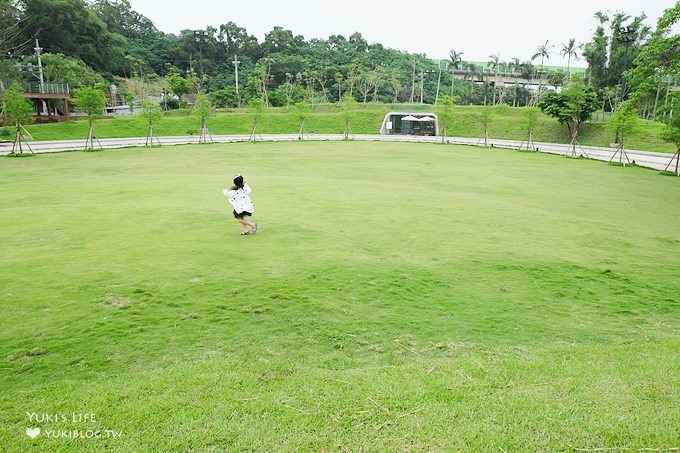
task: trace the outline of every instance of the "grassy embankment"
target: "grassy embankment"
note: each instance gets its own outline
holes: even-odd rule
[[[354,134],[377,134],[385,114],[393,108],[408,110],[431,109],[431,106],[408,105],[393,106],[369,104],[358,108],[350,125]],[[507,107],[494,114],[490,128],[490,138],[525,140],[527,135],[522,109]],[[117,137],[147,136],[147,125],[143,118],[136,116],[95,121],[95,133],[100,138]],[[627,149],[667,152],[676,152],[674,145],[663,142],[658,136],[663,125],[649,121],[640,121],[638,128],[626,141]],[[252,115],[245,111],[219,111],[216,117],[207,119],[209,130],[214,134],[250,134],[253,127]],[[333,105],[322,105],[310,113],[305,122],[307,132],[341,134],[344,130],[344,118],[338,107]],[[199,134],[200,120],[188,111],[174,111],[153,126],[157,136]],[[88,129],[85,120],[59,124],[35,125],[26,127],[37,140],[77,139],[86,137]],[[262,134],[296,134],[300,128],[300,123],[295,113],[279,109],[270,109],[259,121],[258,132]],[[480,106],[455,106],[455,123],[448,135],[475,138],[483,136],[480,118]],[[540,142],[569,143],[570,138],[565,126],[560,125],[555,119],[540,114],[534,133],[534,140]],[[579,136],[582,145],[609,146],[613,141],[614,133],[603,123],[585,123]]]

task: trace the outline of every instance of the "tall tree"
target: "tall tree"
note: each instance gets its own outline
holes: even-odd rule
[[[240,58],[248,57],[253,62],[261,57],[261,50],[256,37],[248,34],[246,29],[238,26],[231,21],[219,26],[219,31],[217,35],[217,41],[225,48],[227,59],[233,59],[234,55]]]
[[[462,59],[463,52],[458,52],[452,48],[449,53],[449,58],[448,63],[450,64],[449,69],[451,73],[452,80],[451,81],[451,88],[450,97],[453,98],[453,91],[455,76],[455,71],[462,69],[463,64]]]
[[[119,34],[123,36],[133,43],[142,44],[151,44],[159,33],[152,21],[141,14],[133,10],[128,0],[90,0],[92,10],[96,13],[98,18],[106,25],[109,32]]]
[[[607,87],[613,87],[623,83],[622,73],[631,67],[632,63],[649,36],[650,30],[644,23],[646,17],[644,13],[639,16],[632,18],[626,14],[618,11],[613,13],[596,12],[595,16],[599,22],[591,41],[585,44],[583,54],[588,64],[588,77],[589,85],[593,86],[598,92]],[[622,98],[626,96],[626,91],[622,89],[621,94]]]
[[[76,88],[82,86],[91,86],[105,83],[105,79],[93,69],[85,64],[82,60],[61,54],[46,53],[41,56],[43,67],[44,78],[47,83],[67,83],[72,88]]]
[[[126,57],[131,57],[143,63],[148,69],[144,70],[146,74],[159,73],[162,69],[162,63],[166,61],[165,52],[159,52],[163,47],[159,42],[164,39],[164,34],[158,31],[152,21],[143,15],[133,10],[128,0],[90,0],[90,7],[101,21],[105,24],[109,32],[122,36],[126,40],[125,49]]]
[[[23,31],[25,39],[31,39],[38,38],[45,52],[61,53],[79,58],[91,67],[100,72],[107,73],[116,72],[121,68],[126,44],[126,39],[120,35],[110,32],[105,25],[88,6],[84,0],[24,0],[25,6],[22,23],[24,27]]]
[[[508,64],[509,69],[513,72],[518,73],[522,72],[521,71],[521,63],[519,58],[517,57],[513,57]]]
[[[674,6],[665,10],[663,15],[659,18],[656,28],[648,43],[640,52],[635,59],[633,68],[628,71],[625,75],[633,89],[632,97],[637,100],[641,99],[645,94],[654,89],[655,85],[660,86],[658,82],[666,78],[668,85],[672,79],[680,78],[680,35],[673,34],[672,30],[675,25],[680,22],[680,2],[676,2]]]
[[[560,53],[563,57],[567,56],[567,76],[568,80],[571,76],[570,69],[570,63],[572,58],[578,60],[578,51],[582,46],[576,44],[575,38],[571,38],[567,43],[562,43]]]
[[[545,76],[545,72],[544,63],[545,59],[549,58],[550,54],[550,50],[555,46],[547,44],[550,42],[546,39],[545,43],[541,44],[537,47],[538,52],[533,55],[531,59],[532,61],[539,57],[541,58],[541,67],[539,75],[539,96],[542,88],[542,81]]]
[[[496,95],[498,88],[498,71],[500,67],[503,63],[500,59],[500,54],[493,54],[489,56],[489,61],[488,63],[490,67],[494,72],[494,84],[493,97],[493,101],[492,105],[496,105]]]
[[[265,107],[271,106],[268,95],[270,84],[272,80],[271,70],[272,68],[272,64],[277,61],[270,57],[266,57],[258,61],[256,64],[252,74],[248,81],[248,85],[253,92],[254,90],[254,97],[263,100]]]
[[[368,98],[368,95],[372,88],[371,82],[371,72],[366,70],[362,70],[360,74],[358,79],[357,88],[361,95],[363,100],[362,102],[365,104]]]
[[[518,105],[519,93],[519,84],[517,78],[518,75],[521,74],[522,63],[518,57],[513,57],[508,63],[508,68],[512,76],[515,80],[513,87],[513,107],[516,107]]]
[[[649,36],[651,30],[645,25],[646,15],[643,13],[639,16],[632,18],[629,15],[617,12],[612,18],[611,23],[611,33],[607,85],[612,86],[622,82],[622,98],[626,97],[628,93],[626,81],[622,77],[623,72],[632,67],[632,63]]]
[[[21,2],[14,0],[0,0],[0,22],[2,25],[0,28],[0,55],[5,56],[27,47],[31,44],[32,40],[26,37],[22,30],[23,26],[21,23],[21,9],[20,11]]]
[[[397,103],[399,99],[399,96],[402,92],[405,86],[405,82],[402,78],[402,73],[396,68],[392,68],[390,75],[390,86],[392,91],[393,97],[392,102]]]
[[[592,40],[584,45],[584,50],[583,54],[588,64],[588,84],[597,88],[603,87],[605,83],[607,60],[607,50],[609,38],[606,34],[605,25],[609,20],[608,14],[599,11],[593,16],[598,19],[599,23],[594,33]]]
[[[369,47],[368,43],[363,36],[358,31],[348,37],[348,42],[353,50],[358,53],[362,53],[368,51]]]
[[[464,78],[469,81],[470,85],[470,90],[468,96],[468,104],[472,104],[475,99],[475,91],[476,81],[480,80],[482,76],[480,71],[478,67],[473,63],[468,63],[465,67],[466,72]]]
[[[270,55],[280,53],[290,55],[297,53],[299,49],[305,45],[304,38],[300,35],[294,36],[291,30],[286,30],[279,26],[275,26],[272,31],[266,34],[261,47],[265,55]]]
[[[520,65],[520,69],[522,77],[527,80],[527,84],[531,84],[532,80],[537,76],[537,71],[535,66],[529,61],[525,61]],[[525,98],[525,105],[527,106],[531,105],[532,107],[535,103],[532,97],[527,95]]]

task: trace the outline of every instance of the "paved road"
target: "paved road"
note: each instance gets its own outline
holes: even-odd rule
[[[538,151],[567,156],[581,156],[609,162],[612,157],[615,162],[622,162],[627,160],[641,166],[659,170],[665,170],[673,158],[672,165],[668,169],[674,172],[677,159],[673,159],[674,154],[642,151],[636,150],[625,150],[626,157],[619,153],[614,156],[616,150],[612,148],[585,146],[577,146],[575,150],[570,145],[538,142],[534,142],[534,146]],[[31,150],[36,153],[59,152],[85,149],[85,140],[61,140],[57,141],[45,141],[29,142]],[[351,139],[366,141],[423,142],[440,142],[442,137],[434,137],[393,135],[352,135]],[[142,137],[135,138],[121,138],[99,139],[102,148],[140,147],[146,145],[146,138]],[[165,136],[159,138],[162,145],[194,144],[199,140],[197,136]],[[220,143],[241,142],[250,141],[250,135],[212,135],[212,141]],[[517,149],[525,146],[524,142],[508,140],[489,139],[488,145],[500,148]],[[298,141],[298,134],[280,134],[274,135],[262,134],[257,136],[257,140],[268,141]],[[334,140],[344,140],[344,134],[305,134],[304,139],[321,141]],[[483,140],[471,138],[452,137],[447,139],[447,143],[480,146],[484,145]],[[0,142],[0,155],[10,154],[12,150],[12,142]]]

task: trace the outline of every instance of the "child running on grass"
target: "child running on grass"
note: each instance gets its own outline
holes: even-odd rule
[[[252,216],[254,212],[254,206],[252,201],[249,196],[251,189],[240,174],[234,177],[233,181],[234,185],[229,189],[224,189],[223,193],[229,200],[234,209],[233,212],[234,218],[243,226],[244,230],[239,234],[244,235],[255,234],[259,225],[248,220],[245,218]],[[250,232],[247,228],[250,227]]]

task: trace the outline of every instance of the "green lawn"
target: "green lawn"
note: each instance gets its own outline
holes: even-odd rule
[[[0,158],[0,234],[2,325],[0,332],[0,447],[8,452],[47,451],[236,451],[330,452],[359,451],[666,451],[680,447],[680,231],[679,180],[642,168],[620,168],[593,161],[540,154],[447,145],[351,142],[242,143],[63,153],[25,158]],[[243,238],[222,190],[239,171],[252,186],[260,232]],[[33,440],[26,429],[42,430]]]

